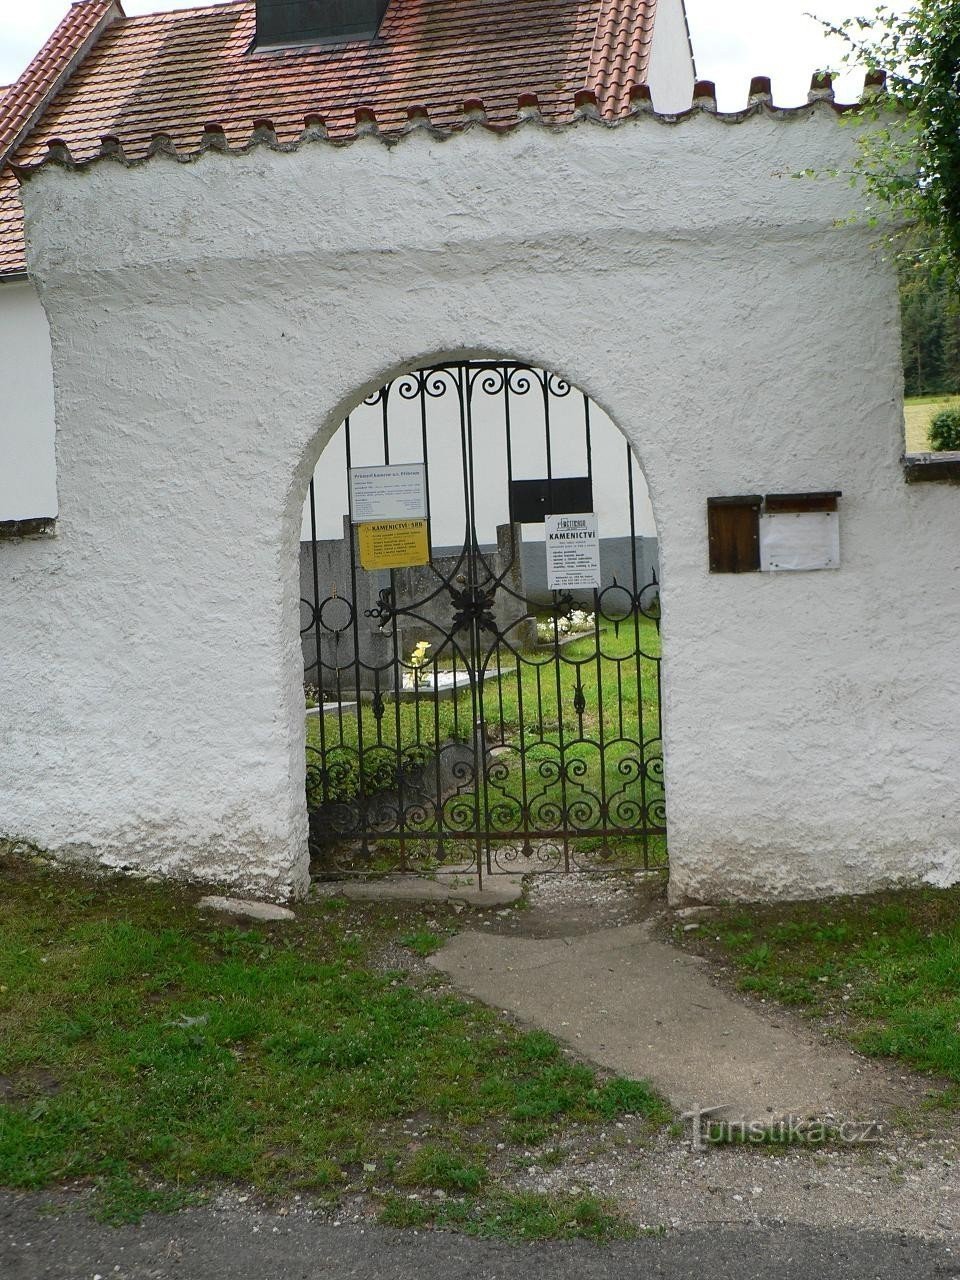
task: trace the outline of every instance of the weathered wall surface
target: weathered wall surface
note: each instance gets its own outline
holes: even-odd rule
[[[54,348],[61,517],[55,541],[0,545],[0,830],[58,849],[172,874],[206,875],[276,895],[303,888],[306,868],[298,549],[304,492],[322,447],[360,396],[414,363],[458,354],[515,356],[561,372],[601,404],[631,441],[646,471],[660,533],[665,643],[665,740],[674,896],[699,898],[798,895],[957,875],[960,853],[956,779],[960,745],[960,496],[953,487],[904,485],[896,285],[867,228],[839,226],[853,199],[845,177],[796,180],[792,172],[848,170],[856,137],[822,104],[784,118],[760,114],[734,125],[701,113],[670,126],[644,117],[609,130],[588,122],[554,133],[533,125],[499,136],[478,128],[444,141],[419,132],[390,149],[371,137],[344,148],[309,143],[290,156],[261,146],[244,155],[207,154],[187,165],[162,156],[132,170],[108,161],[76,173],[46,166],[26,187],[30,266],[49,316]],[[843,568],[819,575],[709,575],[704,504],[709,495],[842,489]]]
[[[57,515],[57,500],[54,457],[54,406],[49,333],[45,313],[30,282],[17,282],[0,285],[0,373],[3,391],[0,406],[0,521],[30,519]]]

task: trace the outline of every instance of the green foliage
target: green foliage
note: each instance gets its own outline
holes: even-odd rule
[[[949,395],[960,389],[960,298],[944,274],[931,261],[931,255],[915,246],[927,243],[915,236],[904,242],[904,251],[901,256],[900,289],[903,361],[905,380],[905,393],[908,397],[926,395]]]
[[[960,451],[960,409],[946,409],[935,415],[931,424],[929,434],[932,448],[936,451]]]
[[[872,17],[857,17],[826,27],[848,41],[847,61],[865,63],[869,69],[887,71],[887,91],[873,105],[877,127],[865,135],[860,170],[870,196],[925,232],[924,257],[945,274],[954,293],[960,289],[960,100],[956,73],[960,62],[960,4],[955,0],[919,0],[906,14],[880,4]],[[884,112],[890,105],[899,109],[894,121]]]

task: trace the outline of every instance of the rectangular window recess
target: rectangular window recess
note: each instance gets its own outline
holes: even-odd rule
[[[926,453],[909,454],[903,455],[902,462],[904,470],[904,477],[907,483],[960,483],[960,451],[942,451]]]
[[[836,512],[838,508],[838,499],[843,496],[841,491],[790,494],[767,494],[765,500],[764,509],[767,514],[783,514],[815,512]]]
[[[32,539],[50,537],[54,536],[56,531],[56,517],[39,517],[33,518],[10,520],[0,520],[0,541],[8,541],[22,539]]]

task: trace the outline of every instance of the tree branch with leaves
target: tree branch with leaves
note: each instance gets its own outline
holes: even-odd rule
[[[912,261],[919,255],[928,269],[945,275],[949,290],[960,296],[960,0],[920,0],[907,14],[898,13],[886,5],[879,5],[872,16],[855,17],[837,24],[822,22],[825,29],[847,42],[846,62],[865,65],[870,72],[886,71],[886,89],[864,105],[864,111],[876,121],[876,127],[864,132],[859,173],[870,201],[894,210],[900,222],[915,230],[903,244]]]

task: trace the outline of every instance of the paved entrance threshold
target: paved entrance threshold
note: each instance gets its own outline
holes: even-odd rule
[[[603,909],[583,910],[571,905],[566,929],[564,911],[546,913],[532,930],[549,936],[515,936],[473,928],[457,934],[431,961],[458,989],[549,1032],[587,1058],[628,1077],[649,1080],[679,1111],[722,1106],[724,1117],[766,1122],[788,1115],[854,1121],[882,1120],[896,1107],[915,1101],[915,1096],[895,1073],[837,1046],[827,1046],[789,1021],[723,992],[712,982],[707,963],[654,938],[652,918],[612,924]]]

